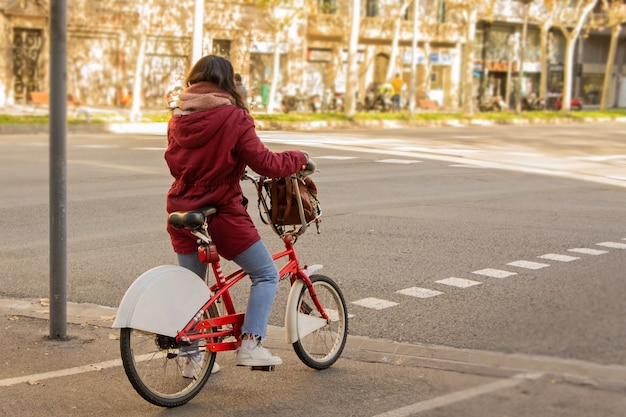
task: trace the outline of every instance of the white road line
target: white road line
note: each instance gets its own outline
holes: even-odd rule
[[[470,154],[483,152],[485,151],[474,149],[458,149],[432,148],[409,146],[399,146],[392,149],[400,151],[433,153],[442,154],[448,154],[452,155],[461,154]]]
[[[122,364],[121,360],[117,359],[83,366],[36,374],[0,380],[0,387],[5,386],[9,386],[32,381],[34,382],[54,378],[73,375],[95,371],[99,371],[103,369],[121,366]]]
[[[410,164],[422,162],[423,161],[414,160],[394,159],[385,159],[381,160],[376,160],[375,162],[381,163],[400,164]]]
[[[73,148],[95,149],[110,149],[119,148],[119,146],[117,145],[113,145],[93,144],[89,144],[85,145],[74,145]]]
[[[567,159],[571,159],[580,160],[593,161],[597,161],[601,162],[604,161],[617,160],[626,159],[626,155],[599,155],[599,156],[577,157],[571,157]]]
[[[445,293],[442,292],[418,287],[407,288],[402,290],[396,291],[397,293],[418,298],[427,298],[434,297]]]
[[[479,271],[474,271],[471,273],[475,274],[487,276],[495,278],[506,278],[510,276],[517,275],[517,273],[495,269],[487,268],[488,269],[477,270]]]
[[[522,268],[536,270],[551,266],[548,264],[522,260],[518,260],[520,261],[516,261],[506,264],[508,265]]]
[[[486,394],[505,389],[514,387],[526,381],[540,379],[545,374],[541,373],[524,373],[517,374],[510,378],[496,381],[445,395],[416,403],[380,414],[373,417],[406,417],[462,401],[481,395]]]
[[[570,256],[566,255],[554,254],[545,254],[537,257],[539,258],[551,260],[562,262],[569,262],[580,259],[579,257]]]
[[[452,164],[448,166],[450,167],[467,168],[481,169],[485,169],[488,167],[479,166],[475,165],[463,164]]]
[[[139,147],[135,148],[129,148],[132,150],[137,150],[154,151],[164,151],[168,148],[164,147]]]
[[[575,248],[571,249],[568,249],[569,252],[581,253],[591,255],[599,255],[603,254],[608,253],[608,251],[586,248]]]
[[[347,156],[337,156],[329,155],[327,156],[318,156],[314,158],[316,159],[320,159],[339,160],[344,160],[357,159],[357,157]]]
[[[461,278],[451,277],[441,280],[435,281],[436,283],[463,288],[466,288],[482,284],[481,282]]]
[[[398,303],[386,300],[379,299],[371,297],[370,297],[352,302],[352,304],[360,305],[361,306],[367,308],[378,310],[387,309],[385,308],[395,307]]]
[[[626,245],[625,243],[615,242],[603,242],[601,243],[597,243],[596,245],[610,248],[621,249],[626,249]]]

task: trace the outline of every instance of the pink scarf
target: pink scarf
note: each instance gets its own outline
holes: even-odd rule
[[[235,100],[228,94],[222,90],[219,89],[215,84],[208,82],[198,82],[193,84],[180,93],[178,105],[179,108],[184,111],[198,111],[211,109],[225,105],[235,104]]]

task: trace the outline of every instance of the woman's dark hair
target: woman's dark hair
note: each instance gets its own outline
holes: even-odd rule
[[[206,81],[215,84],[218,88],[231,95],[235,100],[236,106],[247,111],[247,107],[237,89],[234,79],[234,70],[230,61],[223,57],[215,55],[207,55],[198,60],[189,72],[184,83],[189,86],[198,82]]]

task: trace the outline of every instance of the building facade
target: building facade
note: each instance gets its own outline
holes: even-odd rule
[[[302,13],[304,1],[281,9],[281,21],[249,0],[205,0],[203,34],[193,33],[194,0],[183,0],[173,3],[162,0],[67,0],[67,91],[88,105],[119,106],[133,89],[136,71],[141,71],[142,100],[145,107],[164,107],[166,92],[180,83],[190,66],[194,40],[201,39],[203,54],[216,53],[229,57],[253,96],[261,95],[277,70],[280,90],[301,91],[305,95],[345,92],[348,41],[350,36],[351,0],[318,0],[310,12]],[[463,83],[471,82],[476,96],[487,95],[511,96],[519,70],[519,57],[510,40],[522,30],[521,4],[513,0],[498,0],[497,14],[489,21],[479,20],[473,49],[473,80],[464,77],[466,31],[462,20],[449,13],[444,0],[418,0],[417,97],[433,100],[448,108],[460,107]],[[49,0],[0,0],[0,105],[27,102],[31,91],[49,91]],[[401,74],[407,86],[411,76],[413,29],[413,5],[408,5],[401,15],[402,0],[362,0],[358,53],[358,90],[362,95],[369,84],[389,82],[389,68]],[[610,40],[608,32],[592,33],[578,41],[573,93],[589,104],[599,103]],[[525,45],[522,94],[538,93],[541,77],[541,30],[531,19]],[[565,40],[559,29],[550,28],[547,48],[548,66],[546,73],[549,92],[557,93],[562,89]],[[611,105],[626,105],[626,44],[622,34],[612,70]],[[400,25],[396,50],[392,47],[397,21]]]

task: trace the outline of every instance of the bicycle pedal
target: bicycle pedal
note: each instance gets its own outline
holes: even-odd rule
[[[275,365],[267,365],[265,366],[251,366],[251,371],[257,371],[274,372],[275,370]]]

